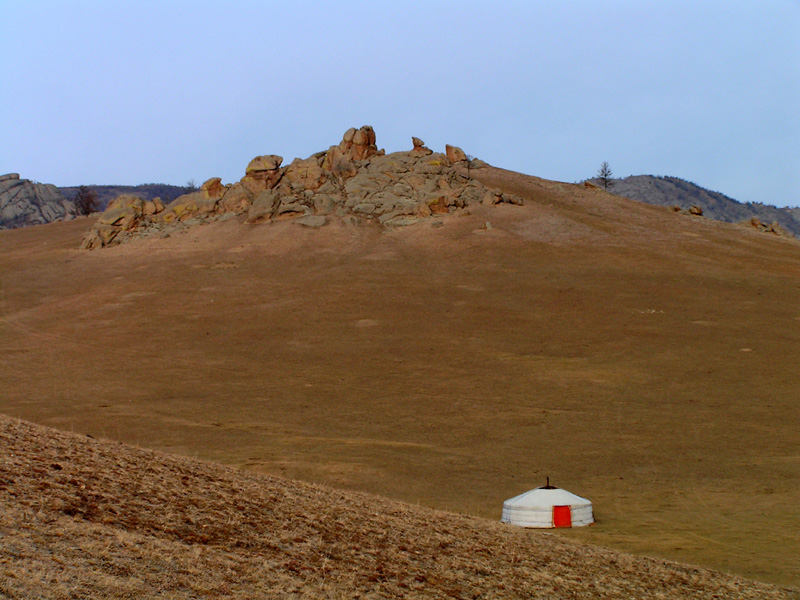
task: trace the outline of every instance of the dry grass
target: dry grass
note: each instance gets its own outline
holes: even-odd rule
[[[225,598],[615,598],[789,598],[786,591],[700,569],[588,547],[542,533],[534,533],[487,521],[413,506],[383,498],[248,473],[73,434],[61,433],[22,421],[0,417],[0,596],[8,598],[193,598],[202,597]]]
[[[596,502],[597,526],[561,534],[617,549],[695,564],[779,584],[800,585],[800,472],[796,357],[800,342],[800,244],[730,225],[680,215],[573,186],[487,169],[476,176],[525,197],[525,206],[480,207],[469,216],[446,216],[440,229],[422,225],[381,234],[377,227],[304,229],[289,223],[247,226],[232,221],[205,226],[162,240],[145,240],[95,252],[75,251],[88,220],[0,233],[0,412],[53,426],[261,472],[376,494],[497,520],[503,500],[542,483],[545,477]]]

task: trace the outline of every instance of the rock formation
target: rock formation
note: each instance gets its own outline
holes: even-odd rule
[[[136,196],[128,195],[122,195],[113,200],[92,228],[84,237],[81,247],[91,249],[109,245],[121,232],[133,230],[142,220],[146,216],[150,217],[161,212],[164,208],[160,201],[145,201]]]
[[[765,223],[756,217],[752,217],[747,221],[744,222],[760,231],[767,233],[771,233],[776,235],[785,236],[791,235],[788,231],[781,227],[779,223],[773,222],[770,224]]]
[[[427,156],[432,154],[432,150],[424,146],[424,141],[416,137],[412,137],[413,148],[410,155],[417,156]]]
[[[72,215],[74,205],[69,201],[65,200],[55,185],[35,183],[29,180],[20,178],[19,174],[12,173],[0,176],[0,229],[13,228],[30,225],[46,223],[65,218]]]
[[[453,146],[446,144],[446,154],[449,160],[453,163],[464,162],[468,160],[467,156],[461,148]]]
[[[445,154],[432,152],[420,138],[412,138],[413,150],[387,154],[377,148],[374,130],[369,126],[347,130],[340,143],[305,159],[296,159],[284,167],[282,157],[275,155],[258,156],[249,163],[244,176],[238,183],[223,185],[219,178],[208,179],[197,192],[182,196],[165,206],[150,206],[127,195],[114,200],[83,241],[82,248],[96,248],[123,241],[131,236],[166,235],[170,226],[185,226],[226,215],[242,215],[249,224],[287,219],[297,219],[297,223],[309,227],[321,227],[333,219],[340,219],[349,223],[374,222],[388,228],[410,225],[433,215],[453,212],[473,204],[523,203],[519,197],[488,189],[465,174],[466,154],[459,148],[447,145]]]

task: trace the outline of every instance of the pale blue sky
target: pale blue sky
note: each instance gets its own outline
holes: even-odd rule
[[[390,152],[410,148],[413,134],[438,151],[448,142],[497,166],[552,179],[575,181],[592,176],[606,159],[616,175],[653,174],[680,176],[743,201],[800,205],[800,0],[595,1],[453,2],[430,0],[422,2],[271,2],[0,0],[0,173],[19,172],[23,177],[60,185],[160,182],[178,184],[220,176],[225,182],[238,181],[252,156],[270,153],[302,158],[338,142],[347,127],[373,124],[380,146]]]

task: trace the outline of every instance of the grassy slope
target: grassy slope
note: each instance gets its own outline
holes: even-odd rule
[[[479,519],[425,509],[382,498],[247,473],[48,429],[0,416],[0,597],[185,598],[207,597],[222,598],[286,597],[311,598],[393,597],[440,598],[642,598],[788,598],[787,593],[768,586],[689,567],[577,545],[543,533],[533,533]]]
[[[307,230],[288,223],[252,226],[221,222],[164,240],[148,240],[91,253],[75,250],[88,220],[0,233],[0,381],[0,411],[47,424],[270,473],[364,491],[496,519],[504,499],[542,483],[545,477],[595,501],[598,525],[566,534],[612,547],[694,563],[777,583],[800,584],[798,469],[796,353],[800,343],[800,245],[742,228],[676,214],[598,192],[486,168],[475,176],[526,197],[526,206],[481,207],[468,216],[449,216],[438,230],[427,225],[381,234],[376,228]]]

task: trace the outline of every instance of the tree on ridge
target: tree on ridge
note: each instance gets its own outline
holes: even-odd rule
[[[607,190],[608,188],[613,186],[613,174],[610,167],[609,163],[607,161],[603,161],[599,170],[597,176],[603,188]]]

